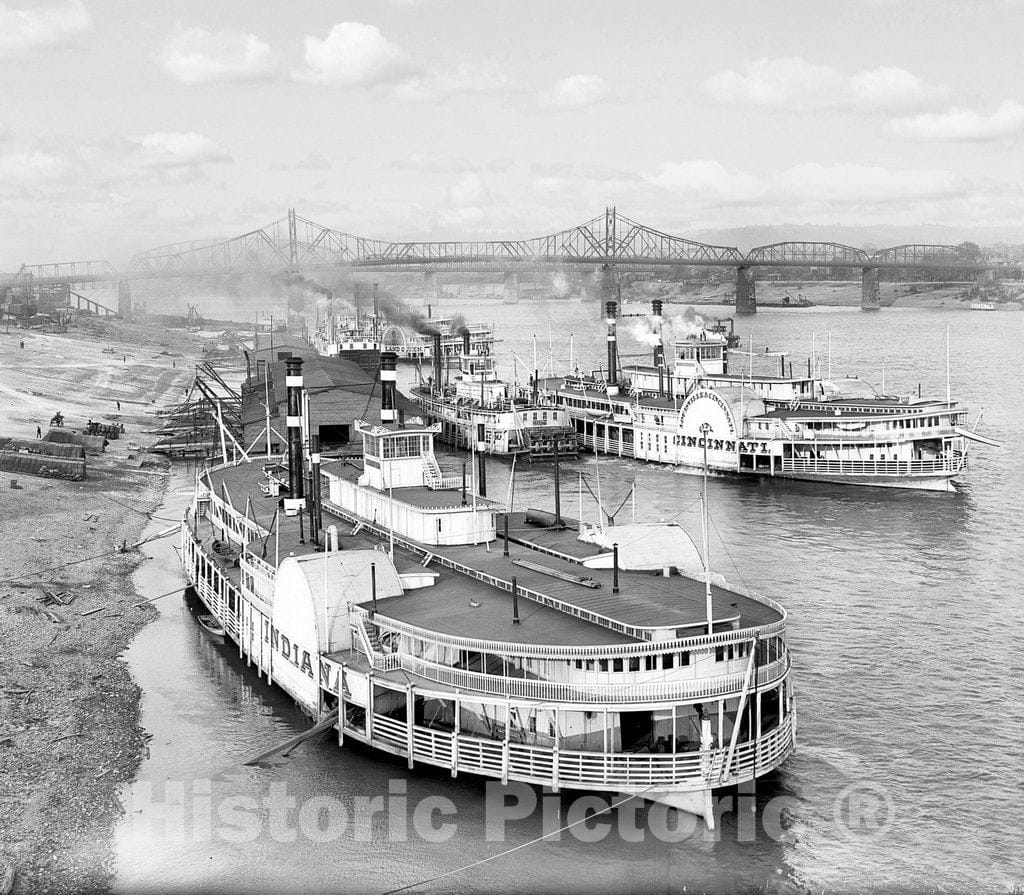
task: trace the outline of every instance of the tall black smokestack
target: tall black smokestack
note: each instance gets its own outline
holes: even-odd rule
[[[299,499],[304,497],[302,443],[302,429],[301,412],[303,385],[302,366],[303,362],[301,358],[291,357],[286,359],[287,418],[289,484],[290,498]]]
[[[462,332],[463,352],[464,356],[469,356],[471,352],[471,336],[470,332],[467,328],[463,328]]]
[[[606,306],[606,321],[608,328],[607,342],[608,358],[608,383],[613,386],[618,382],[617,359],[616,313],[617,305],[615,301],[607,301]]]
[[[382,393],[381,402],[381,421],[383,425],[390,425],[396,423],[396,402],[397,354],[393,352],[383,352],[380,356],[380,373]]]
[[[664,365],[664,346],[662,330],[663,320],[662,311],[663,303],[661,299],[652,299],[652,314],[654,319],[655,333],[657,337],[657,341],[654,346],[654,365],[660,368]]]
[[[442,373],[442,352],[441,343],[442,341],[440,333],[436,332],[433,335],[433,355],[434,381],[434,389],[439,393],[443,390]]]
[[[378,291],[379,283],[373,283],[373,313],[374,317],[373,330],[373,336],[375,341],[379,338],[380,326],[380,322],[379,318],[380,312],[380,305]]]

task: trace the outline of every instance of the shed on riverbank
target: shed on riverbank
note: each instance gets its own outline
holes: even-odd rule
[[[85,480],[86,475],[86,460],[84,447],[80,445],[52,443],[39,439],[9,438],[0,438],[0,471],[77,481]]]
[[[101,435],[89,435],[73,430],[61,428],[52,428],[43,436],[42,441],[50,443],[82,446],[89,455],[98,455],[104,452],[109,441]]]

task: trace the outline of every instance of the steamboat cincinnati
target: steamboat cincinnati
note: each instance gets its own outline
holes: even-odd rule
[[[850,377],[839,381],[818,374],[809,358],[805,375],[780,352],[747,353],[747,369],[736,369],[729,359],[739,342],[730,326],[699,327],[674,343],[675,357],[668,358],[662,336],[662,302],[652,302],[653,365],[618,366],[615,301],[606,303],[607,369],[584,375],[577,372],[546,384],[545,392],[568,411],[581,446],[596,452],[691,469],[840,484],[955,492],[957,479],[967,470],[970,444],[999,445],[968,424],[967,411],[947,395],[945,400],[920,396],[877,394],[864,380]],[[753,370],[754,358],[779,365],[769,372]]]
[[[223,627],[227,643],[258,675],[285,691],[312,719],[335,733],[339,747],[355,742],[406,760],[410,768],[429,766],[464,775],[564,789],[632,794],[697,815],[713,828],[713,792],[775,772],[796,748],[796,719],[785,609],[769,597],[731,585],[711,570],[704,551],[676,524],[637,524],[608,527],[562,517],[557,484],[553,511],[513,512],[442,472],[433,449],[440,428],[396,412],[396,357],[388,351],[381,358],[379,413],[353,423],[363,451],[335,460],[321,455],[318,427],[310,425],[300,357],[266,366],[259,388],[284,387],[287,405],[287,451],[257,458],[242,454],[200,472],[182,524],[182,565],[211,625]]]

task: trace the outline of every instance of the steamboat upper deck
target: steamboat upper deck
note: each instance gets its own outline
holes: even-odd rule
[[[654,640],[699,636],[707,633],[704,582],[682,574],[618,569],[619,593],[614,593],[614,570],[588,565],[611,551],[596,544],[580,541],[578,527],[571,519],[563,530],[527,524],[525,513],[509,514],[508,557],[500,539],[487,545],[430,545],[402,537],[395,538],[395,562],[399,572],[428,569],[436,578],[434,585],[377,601],[380,616],[444,636],[537,645],[576,647],[639,644]],[[310,555],[315,549],[294,518],[278,512],[278,498],[263,492],[265,462],[257,461],[214,469],[206,474],[211,490],[236,511],[235,526],[248,519],[247,551],[254,556],[281,557]],[[775,624],[785,618],[780,606],[712,583],[714,632],[729,632]],[[461,491],[421,487],[393,488],[388,498],[395,506],[447,510],[463,507]],[[388,531],[367,523],[354,535],[343,523],[356,520],[327,500],[325,523],[339,525],[342,548],[370,548],[388,543]],[[326,463],[323,473],[355,481],[362,469],[351,460]],[[521,609],[519,624],[513,622],[511,580],[516,577]],[[475,511],[498,514],[500,506],[477,496]],[[473,499],[469,496],[466,510],[473,511]]]

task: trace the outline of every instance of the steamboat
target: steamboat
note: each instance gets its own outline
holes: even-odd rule
[[[656,337],[653,364],[617,369],[615,302],[607,302],[608,373],[569,376],[555,384],[554,397],[569,412],[581,446],[603,453],[698,470],[706,465],[715,471],[840,484],[947,491],[956,491],[956,480],[966,470],[970,443],[999,444],[968,427],[967,413],[956,401],[907,396],[876,395],[862,379],[846,379],[840,384],[815,374],[809,360],[806,375],[795,373],[783,354],[765,355],[779,360],[777,373],[754,373],[752,363],[748,372],[729,369],[732,334],[721,327],[702,329],[675,343],[675,361],[667,364],[661,336],[661,301],[654,300],[652,314]]]
[[[399,421],[395,409],[395,356],[382,355],[380,424],[356,420],[363,457],[329,461],[319,453],[318,434],[304,414],[302,359],[287,358],[287,451],[283,456],[225,462],[200,473],[182,527],[182,565],[188,580],[232,648],[264,679],[285,690],[312,719],[335,732],[339,746],[355,742],[406,760],[409,767],[428,766],[459,774],[564,789],[627,793],[698,815],[712,828],[714,790],[754,780],[777,769],[795,749],[796,725],[785,608],[766,596],[725,584],[683,530],[674,524],[616,526],[609,529],[562,517],[557,482],[553,512],[514,512],[442,475],[432,448],[441,426]]]
[[[320,354],[352,360],[365,368],[376,368],[381,351],[394,352],[400,361],[418,364],[433,362],[438,344],[435,336],[440,335],[440,357],[456,364],[462,352],[464,339],[468,335],[473,353],[479,355],[491,355],[495,341],[492,326],[482,323],[463,323],[452,317],[435,317],[430,315],[417,321],[413,327],[390,321],[375,308],[372,314],[332,315],[317,329],[312,342]]]
[[[576,458],[577,440],[568,412],[552,400],[540,398],[537,375],[533,377],[530,389],[525,392],[497,377],[493,356],[474,354],[470,333],[465,331],[458,368],[445,377],[441,363],[442,351],[434,344],[433,376],[426,382],[412,389],[411,395],[428,421],[440,424],[440,439],[449,444],[481,453],[508,456],[520,455],[530,459],[545,459],[553,457]],[[435,343],[441,339],[434,335]]]

